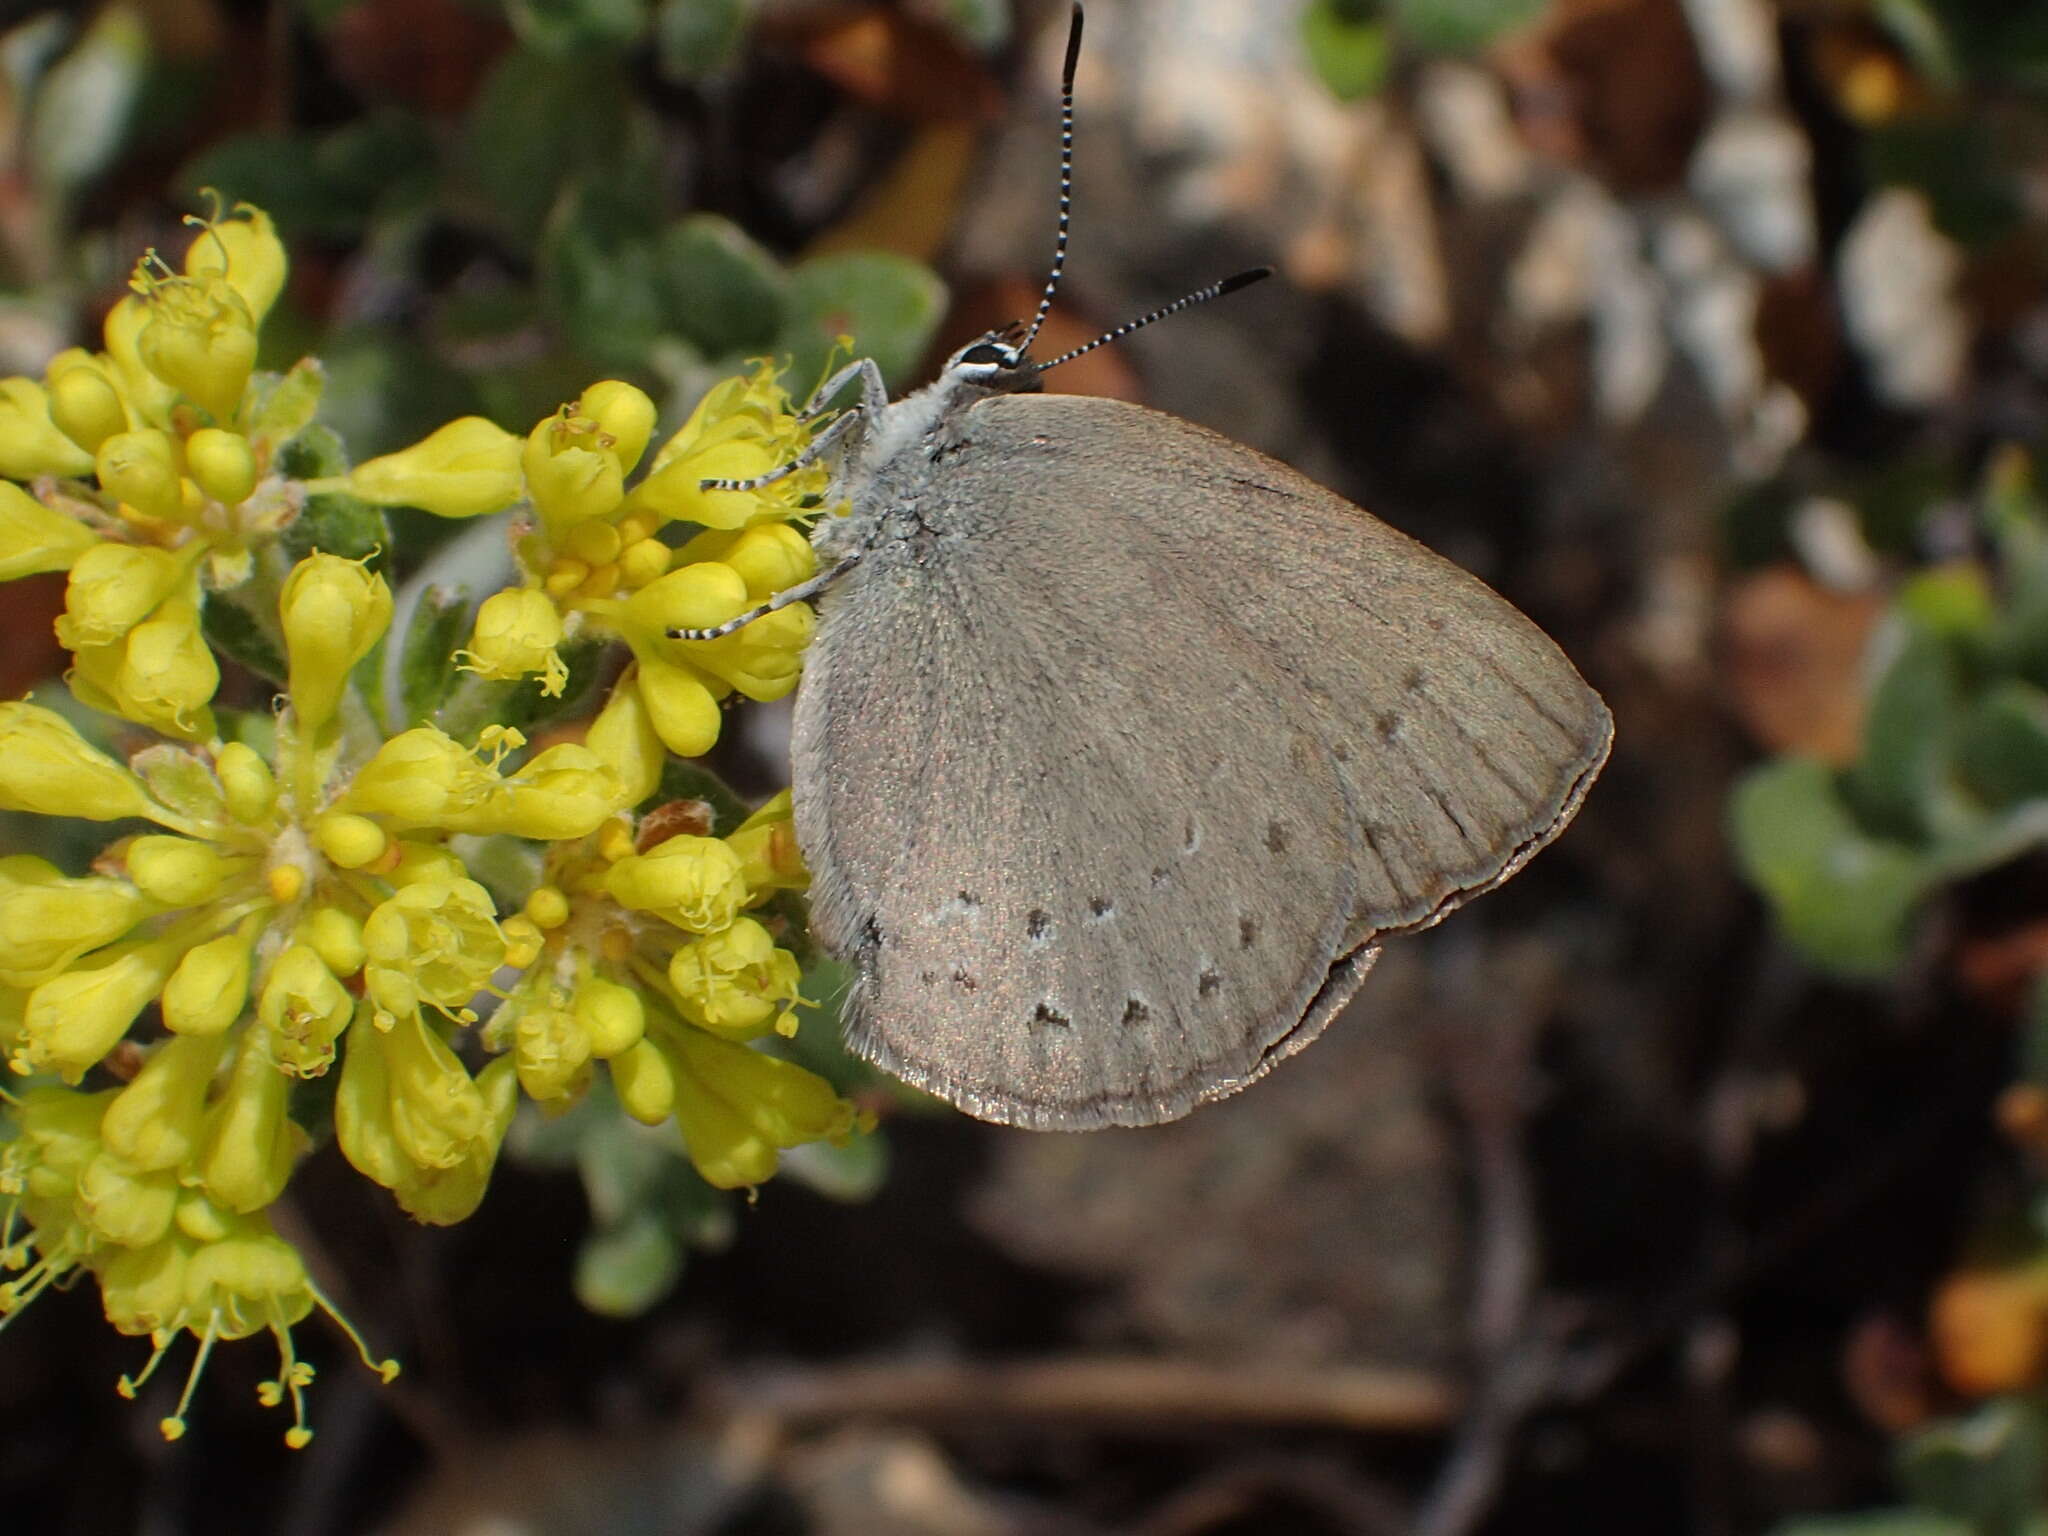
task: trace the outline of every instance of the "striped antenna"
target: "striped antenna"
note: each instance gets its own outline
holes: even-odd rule
[[[1241,289],[1272,275],[1274,269],[1268,265],[1242,271],[1187,295],[1182,298],[1114,328],[1091,341],[1045,362],[1031,365],[1037,372],[1042,373],[1180,311]]]
[[[1062,74],[1061,105],[1061,156],[1056,243],[1052,265],[1035,315],[1017,349],[1019,355],[1027,353],[1049,312],[1061,277],[1068,248],[1072,195],[1073,159],[1074,81],[1083,28],[1083,10],[1080,0],[1075,0]]]

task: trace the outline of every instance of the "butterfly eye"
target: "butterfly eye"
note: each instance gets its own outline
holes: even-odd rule
[[[1015,349],[994,341],[984,341],[964,349],[958,356],[957,363],[964,366],[990,366],[1002,368],[1015,367],[1019,360]]]

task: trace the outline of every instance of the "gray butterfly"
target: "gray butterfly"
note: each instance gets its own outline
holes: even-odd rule
[[[892,404],[872,361],[828,380],[820,401],[859,378],[863,400],[821,433],[811,455],[838,453],[833,492],[851,511],[818,527],[822,575],[700,639],[827,588],[796,702],[793,756],[796,833],[812,873],[812,931],[854,974],[841,1019],[852,1050],[977,1117],[1044,1130],[1161,1123],[1244,1086],[1312,1040],[1358,988],[1385,938],[1420,929],[1513,874],[1568,824],[1606,758],[1613,728],[1603,703],[1541,630],[1477,579],[1278,462],[1182,420],[1116,400],[1034,394],[1047,367],[1027,356],[1064,264],[1071,162],[1063,155],[1059,246],[1037,317],[1029,328],[989,334],[956,353],[933,385]],[[1214,286],[1101,339],[1265,275],[1257,271]],[[1078,7],[1068,50],[1068,146]]]

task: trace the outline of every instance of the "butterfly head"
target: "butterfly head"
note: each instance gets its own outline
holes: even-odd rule
[[[1022,326],[1013,325],[1002,330],[988,332],[954,353],[948,361],[943,374],[946,379],[995,393],[1025,392],[1039,389],[1042,370],[1026,353]]]

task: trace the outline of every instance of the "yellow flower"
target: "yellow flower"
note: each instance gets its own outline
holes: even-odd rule
[[[586,734],[585,745],[613,772],[618,782],[620,808],[637,805],[657,789],[668,754],[630,669],[611,693]]]
[[[136,431],[120,431],[105,437],[95,448],[95,469],[102,491],[141,517],[167,522],[180,520],[184,504],[176,451],[168,433],[150,426]]]
[[[567,1098],[580,1090],[592,1052],[592,1042],[579,1013],[540,1004],[519,1010],[514,1026],[513,1058],[519,1082],[529,1096],[542,1102]]]
[[[771,367],[765,364],[752,375],[731,379],[707,392],[687,422],[660,450],[646,479],[629,495],[623,508],[628,515],[646,513],[663,521],[683,519],[710,528],[734,529],[762,519],[785,517],[824,487],[825,472],[816,466],[756,491],[703,490],[701,482],[708,479],[750,479],[779,467],[799,455],[811,432],[797,421]]]
[[[657,418],[656,406],[646,393],[630,383],[616,380],[606,380],[587,386],[573,410],[573,415],[591,420],[602,434],[610,440],[609,447],[625,473],[631,474],[644,452]]]
[[[124,768],[86,744],[69,723],[48,709],[24,702],[0,701],[0,809],[105,821],[142,816],[154,818],[155,808],[138,780]]]
[[[157,996],[179,957],[176,946],[160,941],[123,943],[108,948],[36,987],[29,995],[15,1062],[17,1070],[51,1069],[73,1083],[112,1049],[144,1006]]]
[[[257,347],[256,323],[246,302],[230,283],[216,274],[198,278],[167,276],[150,269],[147,257],[131,283],[148,308],[148,318],[136,339],[137,355],[149,372],[200,406],[222,424],[233,418],[253,369]]]
[[[465,518],[503,510],[517,502],[522,494],[521,459],[523,440],[483,418],[470,416],[448,423],[412,447],[359,464],[347,477],[349,488],[359,497],[377,504],[411,506],[442,517]]]
[[[67,878],[49,862],[31,855],[0,856],[0,983],[15,987],[33,987],[63,971],[85,953],[120,938],[145,914],[145,902],[135,887],[124,881],[99,877]]]
[[[512,1060],[501,1057],[473,1081],[448,1046],[417,1015],[395,1022],[388,1032],[360,1026],[352,1031],[334,1111],[337,1139],[346,1158],[364,1175],[394,1191],[403,1208],[420,1220],[442,1225],[464,1219],[480,1200],[517,1095]]]
[[[0,475],[14,480],[30,480],[42,475],[79,477],[92,473],[92,456],[68,437],[52,422],[48,392],[31,380],[19,377],[0,379]]]
[[[30,574],[69,569],[81,555],[99,545],[99,536],[77,520],[44,505],[10,482],[0,481],[0,581],[11,581]]]
[[[628,677],[640,696],[646,715],[666,749],[680,757],[702,756],[716,743],[723,720],[717,697],[699,673],[652,655],[643,655]]]
[[[226,1088],[208,1112],[203,1127],[204,1143],[196,1171],[209,1198],[228,1211],[250,1213],[271,1205],[281,1194],[300,1155],[309,1141],[288,1116],[289,1078],[270,1057],[262,1035],[244,1034]]]
[[[765,1181],[776,1172],[779,1151],[815,1140],[842,1140],[855,1126],[855,1110],[821,1078],[792,1063],[700,1031],[684,1029],[673,1033],[676,1114],[692,1164],[707,1182],[722,1188],[748,1187]]]
[[[513,680],[539,671],[543,676],[542,694],[552,698],[562,695],[569,674],[557,651],[564,634],[559,611],[543,592],[530,588],[512,588],[495,593],[478,607],[469,649],[455,653],[460,667],[494,680]]]
[[[157,1047],[139,1073],[113,1097],[99,1128],[104,1145],[137,1170],[154,1171],[178,1168],[192,1158],[199,1147],[208,1091],[226,1045],[220,1037],[173,1037]]]
[[[614,1090],[622,1106],[631,1117],[643,1124],[660,1125],[674,1113],[676,1102],[676,1071],[673,1059],[651,1039],[643,1038],[608,1062]]]
[[[285,949],[272,966],[259,994],[257,1016],[270,1034],[270,1049],[281,1070],[303,1078],[322,1075],[332,1063],[336,1043],[354,1013],[354,1001],[311,947],[296,942]]]
[[[163,989],[161,1005],[166,1028],[179,1034],[216,1035],[225,1031],[242,1016],[251,981],[256,922],[252,917],[235,930],[192,947],[184,955]]]
[[[371,912],[362,929],[367,990],[378,1006],[377,1026],[416,1015],[423,1004],[466,1022],[475,1018],[468,1005],[505,961],[506,943],[487,891],[473,880],[424,881],[403,887]]]
[[[772,1029],[797,996],[801,972],[793,955],[776,947],[766,928],[751,918],[739,917],[730,924],[677,949],[667,972],[685,1018],[703,1028],[734,1039],[748,1039]]]
[[[255,324],[260,325],[283,287],[288,268],[287,255],[268,214],[245,202],[234,208],[235,217],[203,221],[185,256],[184,275],[197,280],[219,277],[235,290]]]
[[[208,426],[194,431],[185,441],[186,466],[191,477],[205,494],[231,508],[249,498],[257,485],[258,472],[255,454],[248,439],[241,434]]]
[[[102,329],[107,355],[131,417],[141,424],[169,426],[178,391],[153,373],[144,362],[139,339],[153,320],[154,309],[140,293],[129,293],[111,309]]]
[[[53,424],[85,452],[92,455],[108,437],[126,430],[130,422],[119,389],[99,360],[80,348],[70,348],[52,360],[46,372],[49,411]]]
[[[623,500],[623,469],[619,457],[606,445],[597,423],[566,408],[539,423],[524,442],[521,461],[527,492],[550,540],[558,545],[578,524],[612,515]]]
[[[392,597],[384,579],[358,562],[316,552],[298,563],[285,581],[278,604],[291,668],[288,691],[300,730],[317,733],[333,719],[350,672],[384,634],[392,615]]]
[[[757,900],[771,892],[784,889],[805,890],[811,880],[796,841],[791,792],[785,789],[754,812],[726,841],[741,860],[743,875],[751,898]]]
[[[165,600],[146,621],[135,626],[120,640],[110,644],[80,646],[75,653],[76,666],[67,679],[75,696],[88,705],[146,725],[167,736],[194,741],[209,739],[215,734],[210,702],[219,683],[218,665],[200,630],[196,598],[180,594]]]
[[[102,542],[79,556],[72,565],[66,589],[66,611],[56,625],[59,641],[74,651],[88,645],[107,645],[121,640],[189,580],[189,564],[168,550]]]
[[[679,834],[660,843],[644,855],[631,855],[612,864],[606,874],[606,890],[621,905],[633,910],[649,912],[690,933],[708,934],[730,926],[748,897],[740,858],[723,840]]]
[[[212,900],[228,881],[247,874],[255,866],[253,855],[226,853],[215,845],[195,839],[154,833],[133,839],[126,846],[121,859],[130,878],[145,895],[168,906],[195,906]]]
[[[632,1049],[643,1039],[646,1025],[645,1008],[639,993],[630,988],[593,975],[582,980],[576,988],[573,1007],[578,1023],[589,1040],[591,1053],[601,1059],[612,1060]]]

